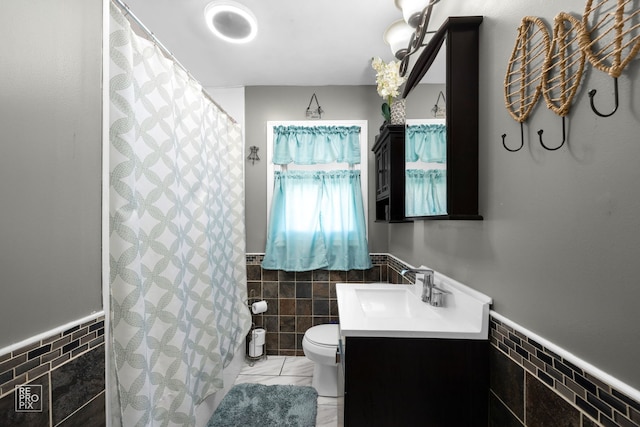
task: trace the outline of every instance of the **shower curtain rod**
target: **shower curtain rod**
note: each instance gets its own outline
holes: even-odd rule
[[[211,102],[235,124],[238,124],[236,120],[223,109],[204,89],[202,85],[190,72],[186,67],[181,64],[178,60],[142,22],[122,0],[112,0],[112,2],[122,9],[125,13],[125,18],[128,17],[142,30],[150,37],[152,42],[162,50],[164,54],[183,70],[186,72],[189,77],[193,80],[202,88],[201,91],[204,96]]]

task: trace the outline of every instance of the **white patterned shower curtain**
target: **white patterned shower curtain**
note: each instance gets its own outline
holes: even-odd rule
[[[120,423],[124,426],[194,426],[195,408],[207,396],[223,388],[222,371],[245,340],[251,321],[247,305],[245,253],[243,155],[239,126],[203,95],[201,87],[173,62],[164,57],[154,44],[134,34],[119,8],[112,4],[110,29],[110,269],[112,354],[116,378]]]

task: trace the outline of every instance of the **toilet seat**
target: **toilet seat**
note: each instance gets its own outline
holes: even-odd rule
[[[305,332],[305,337],[308,342],[321,347],[337,347],[339,339],[339,328],[337,324],[326,324],[314,326]]]
[[[302,342],[303,349],[305,356],[314,362],[325,365],[336,365],[336,352],[338,348],[339,334],[339,324],[324,324],[318,325],[308,329],[305,333]]]

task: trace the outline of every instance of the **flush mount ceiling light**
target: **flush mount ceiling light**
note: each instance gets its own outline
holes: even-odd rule
[[[217,0],[208,4],[205,8],[205,19],[208,27],[216,36],[230,43],[247,43],[254,39],[257,34],[257,20],[254,14],[245,6],[237,2],[230,0]]]

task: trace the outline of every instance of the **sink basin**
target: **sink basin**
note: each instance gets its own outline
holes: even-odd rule
[[[359,301],[365,316],[369,317],[384,318],[398,318],[436,317],[437,313],[432,310],[425,310],[424,303],[413,294],[410,289],[403,286],[383,287],[375,287],[359,288],[355,289],[355,294]]]
[[[336,285],[341,335],[346,336],[443,338],[448,339],[487,339],[491,298],[436,272],[435,277],[435,285],[451,293],[446,296],[445,307],[434,307],[421,301],[421,289],[419,285],[403,285],[384,283],[340,283]]]

